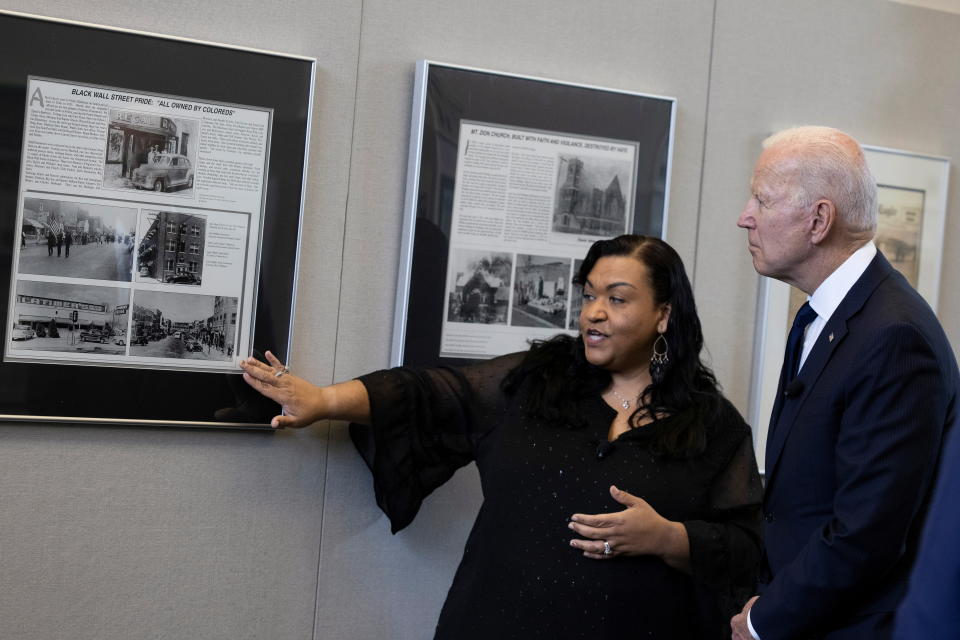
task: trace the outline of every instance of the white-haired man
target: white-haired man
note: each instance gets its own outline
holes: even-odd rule
[[[877,250],[872,240],[877,224],[876,186],[858,142],[842,132],[824,127],[803,127],[782,131],[766,140],[751,181],[752,194],[737,223],[747,231],[749,248],[757,272],[801,288],[809,296],[792,327],[768,434],[766,457],[767,488],[764,503],[765,556],[760,591],[731,622],[734,638],[769,640],[812,638],[877,640],[890,637],[894,612],[904,594],[935,477],[943,437],[957,420],[960,374],[950,346],[932,310]]]

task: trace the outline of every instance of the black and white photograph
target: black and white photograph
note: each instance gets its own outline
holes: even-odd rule
[[[172,192],[181,195],[193,195],[194,175],[196,163],[199,121],[194,119],[171,117],[138,111],[114,109],[110,111],[104,172],[104,189],[144,189],[162,193]]]
[[[8,135],[0,136],[4,161],[1,172],[8,199],[4,219],[13,229],[4,240],[7,259],[0,261],[7,287],[2,316],[6,324],[0,390],[4,390],[3,419],[42,423],[106,419],[116,425],[141,425],[144,421],[178,427],[210,426],[214,412],[235,396],[239,358],[269,349],[287,361],[293,332],[311,113],[313,113],[317,60],[305,57],[0,11],[0,48],[4,53],[6,100],[0,100]],[[108,323],[113,332],[113,315],[126,313],[126,327],[132,324],[134,289],[227,296],[217,310],[211,302],[204,319],[204,333],[233,356],[224,360],[191,361],[130,356],[130,336],[102,335]],[[49,253],[45,238],[47,211],[64,212],[39,199],[78,203],[91,218],[108,227],[106,210],[85,206],[89,203],[134,209],[127,277],[81,270],[81,254],[107,250],[92,244],[91,221],[86,246],[72,237],[68,259],[65,241],[59,260],[72,266],[65,276],[28,265],[38,251],[42,260],[58,261],[56,242]],[[190,255],[192,242],[186,236],[170,273],[164,273],[166,259],[153,267],[137,264],[145,226],[142,210],[199,213],[206,217],[196,231],[203,239]],[[100,328],[100,337],[72,332],[82,349],[116,349],[116,355],[29,350],[48,340],[49,316],[54,315],[59,337],[52,348],[69,345],[72,323],[58,320],[77,301],[78,322]],[[27,291],[32,297],[53,299],[44,305],[17,305],[18,281],[87,285],[91,289],[57,292]],[[136,171],[167,164],[190,170],[167,181],[160,172],[151,180]],[[225,428],[265,428],[261,414],[217,425]],[[87,293],[115,288],[127,293],[123,303],[88,298]],[[143,390],[159,389],[177,402],[143,402]],[[51,380],[56,385],[56,404],[43,391]],[[269,286],[257,286],[260,273],[269,273]],[[147,280],[139,281],[140,266],[147,266]],[[237,69],[257,69],[238,79]],[[443,304],[443,284],[433,300]],[[199,166],[210,158],[211,172]],[[56,380],[76,380],[76,384],[57,384]],[[261,242],[263,238],[283,239],[278,243]]]
[[[567,316],[571,259],[567,258],[522,254],[518,254],[510,322],[511,326],[554,328],[562,329]]]
[[[552,231],[561,233],[601,237],[616,236],[626,232],[628,220],[629,195],[626,190],[632,183],[630,176],[633,168],[631,163],[576,155],[561,155],[559,161]]]
[[[141,218],[141,237],[137,248],[136,281],[141,282],[199,286],[202,282],[207,221],[207,217],[203,215],[161,211],[145,211]]]
[[[570,300],[571,299],[569,320],[567,329],[579,331],[579,317],[581,312],[583,299],[583,289],[582,285],[571,284]],[[574,277],[578,274],[583,261],[582,259],[574,259],[571,277],[571,283]]]
[[[458,365],[522,349],[529,340],[547,338],[570,327],[569,314],[544,326],[511,326],[516,322],[544,320],[534,313],[527,316],[507,310],[506,327],[478,324],[494,314],[477,314],[453,279],[458,272],[463,279],[474,277],[458,252],[481,247],[494,251],[572,259],[583,256],[591,242],[629,232],[657,236],[664,234],[670,183],[676,102],[673,98],[474,68],[421,60],[417,63],[404,211],[403,236],[390,364]],[[446,303],[443,322],[437,323],[437,311],[413,301],[434,299]],[[445,277],[437,278],[435,264],[448,264]],[[516,291],[511,281],[510,305]],[[493,287],[486,282],[475,291]]]
[[[513,262],[511,253],[466,249],[461,249],[452,253],[451,258],[453,269],[452,290],[448,291],[448,312],[447,321],[478,324],[506,324]]]
[[[12,322],[11,347],[14,351],[37,351],[105,354],[116,356],[125,354],[128,341],[127,333],[130,289],[125,288],[70,284],[44,281],[17,280],[13,312],[9,318]]]
[[[136,223],[136,209],[104,205],[35,198],[24,198],[17,273],[126,282],[131,280]]]
[[[922,235],[925,192],[922,190],[878,185],[878,201],[879,209],[878,222],[875,240],[878,248],[890,262],[910,283],[914,288],[918,287],[920,248]]]
[[[148,290],[137,290],[134,294],[130,347],[130,356],[215,361],[228,361],[232,358],[236,336],[238,301],[236,297],[213,296]]]

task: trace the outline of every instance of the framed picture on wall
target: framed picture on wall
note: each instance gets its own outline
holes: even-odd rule
[[[877,182],[878,192],[878,223],[874,242],[888,260],[917,290],[936,312],[938,306],[950,160],[945,158],[864,145],[863,149],[869,166]],[[776,280],[760,276],[749,416],[756,433],[758,458],[762,470],[767,429],[777,387],[787,337],[796,312],[808,297],[802,291]]]
[[[0,175],[0,273],[3,359],[0,363],[0,420],[234,427],[264,426],[279,408],[255,396],[240,379],[238,360],[269,348],[284,358],[289,350],[315,60],[235,48],[0,11],[4,129]]]
[[[391,360],[394,365],[454,365],[526,349],[529,341],[576,330],[577,303],[571,280],[591,243],[628,232],[664,237],[666,230],[676,99],[425,61],[419,61],[416,72],[402,244]]]

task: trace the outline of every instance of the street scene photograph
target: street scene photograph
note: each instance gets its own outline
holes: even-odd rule
[[[918,286],[920,260],[919,251],[921,240],[925,194],[922,190],[893,187],[878,185],[878,222],[875,240],[876,244],[890,262],[910,283],[914,287]]]
[[[238,298],[231,297],[203,295],[146,290],[137,290],[134,294],[130,355],[134,356],[214,361],[228,361],[232,359],[236,335]]]
[[[144,189],[161,193],[172,192],[181,195],[193,196],[194,176],[196,161],[196,145],[199,121],[192,119],[174,118],[137,111],[111,110],[107,138],[107,150],[104,172],[104,188],[121,189]]]
[[[513,326],[556,328],[562,329],[565,324],[571,263],[571,258],[550,257],[524,254],[518,254],[510,323]]]
[[[561,155],[559,163],[553,225],[554,232],[594,236],[616,236],[626,232],[628,196],[623,190],[631,185],[630,176],[633,168],[631,163],[593,158],[583,158],[571,155]]]
[[[583,299],[583,289],[582,285],[571,284],[571,303],[570,315],[567,328],[571,330],[579,330],[579,317],[581,312]],[[581,259],[574,259],[571,281],[579,273],[583,260]]]
[[[127,282],[131,280],[135,239],[136,209],[122,207],[25,197],[22,217],[19,260],[16,271],[21,274],[28,274]]]
[[[466,249],[458,249],[451,253],[450,259],[453,264],[453,288],[448,293],[448,322],[492,324],[506,324],[512,269],[512,254],[508,253]]]
[[[194,285],[199,286],[202,282],[207,218],[203,215],[146,210],[141,213],[141,238],[137,247],[136,282]]]
[[[11,349],[16,352],[41,351],[122,355],[126,354],[129,299],[130,292],[128,288],[69,284],[26,280],[17,280],[13,312],[8,320],[11,324]]]

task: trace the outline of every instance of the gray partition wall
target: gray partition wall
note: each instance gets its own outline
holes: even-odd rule
[[[388,363],[402,214],[414,63],[421,58],[677,97],[678,107],[668,237],[685,260],[694,282],[712,363],[733,403],[747,411],[757,281],[735,220],[748,194],[747,181],[760,140],[771,131],[794,124],[830,124],[847,130],[866,143],[960,158],[960,38],[960,16],[876,0],[742,1],[617,0],[589,5],[571,0],[475,0],[235,1],[140,3],[0,0],[0,8],[316,57],[318,67],[292,369],[319,383],[345,379]],[[394,537],[374,503],[370,478],[339,423],[323,423],[301,431],[275,433],[0,424],[0,637],[14,640],[170,638],[213,639],[428,639],[480,500],[475,470],[468,467],[426,501],[417,521]],[[960,293],[952,282],[960,270],[960,238],[958,172],[952,169],[939,313],[954,345],[960,344]]]

